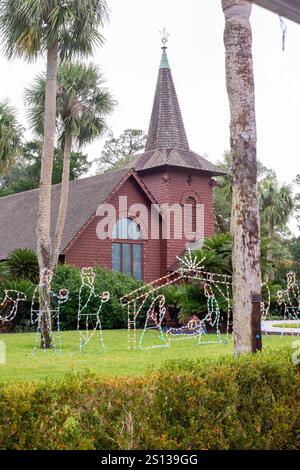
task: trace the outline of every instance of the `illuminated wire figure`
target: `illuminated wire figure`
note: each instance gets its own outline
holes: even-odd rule
[[[204,319],[200,320],[200,326],[199,339],[198,344],[204,344],[221,343],[222,339],[220,330],[219,326],[220,322],[220,310],[219,305],[212,288],[211,284],[204,284],[204,293],[207,300],[207,308],[208,312]],[[215,329],[217,336],[217,340],[202,341],[202,336],[207,334],[207,328],[211,329],[211,328]]]
[[[104,303],[108,302],[110,298],[110,292],[104,292],[100,295],[96,294],[94,284],[95,278],[95,274],[92,268],[83,268],[81,271],[81,285],[79,293],[78,320],[77,327],[80,337],[80,352],[84,352],[84,350],[95,334],[99,330],[100,347],[104,353],[106,350],[102,333],[102,327],[100,318],[100,314]],[[95,303],[97,304],[95,309]]]
[[[173,340],[197,339],[201,331],[201,320],[192,319],[187,323],[188,324],[181,327],[177,328],[172,327],[168,329],[166,335],[169,343]]]
[[[289,320],[299,320],[300,310],[300,294],[298,285],[296,283],[296,276],[294,272],[287,272],[287,289],[278,291],[277,294],[278,302],[279,306],[283,306],[284,314],[284,321]],[[282,334],[284,334],[284,326],[283,324]]]
[[[48,331],[54,352],[61,351],[60,318],[60,311],[61,305],[68,301],[69,295],[69,289],[61,289],[56,293],[52,291],[51,285],[53,277],[53,272],[45,267],[40,274],[40,283],[36,288],[33,295],[31,307],[31,324],[37,327],[36,332],[36,337],[34,349],[36,353],[40,334],[42,338],[42,348],[46,351],[46,339],[44,333],[45,329]],[[45,290],[50,299],[50,307],[43,310],[40,307],[39,297],[41,291]],[[53,335],[53,326],[55,326],[56,331],[56,335]]]
[[[265,282],[263,282],[261,286],[262,292],[263,295],[265,290],[266,291],[267,299],[264,294],[263,298],[262,296],[261,307],[261,320],[264,321],[266,320],[268,316],[270,311],[271,301],[271,293],[268,284]]]
[[[5,297],[0,305],[0,323],[8,323],[14,320],[17,314],[18,310],[19,302],[27,300],[27,296],[23,293],[15,290],[4,290]]]
[[[147,312],[144,328],[139,341],[139,349],[143,350],[148,349],[164,347],[168,347],[169,345],[166,340],[165,336],[162,329],[162,322],[164,318],[166,313],[165,300],[165,296],[161,294],[154,298]],[[159,333],[160,344],[145,346],[145,336],[147,331],[158,331]],[[156,308],[156,304],[158,304],[158,311]]]

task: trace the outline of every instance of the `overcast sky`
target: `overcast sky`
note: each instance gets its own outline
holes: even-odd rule
[[[168,55],[190,145],[193,150],[206,156],[215,163],[229,146],[229,110],[225,82],[223,35],[224,21],[220,0],[187,0],[183,2],[176,0],[107,0],[111,11],[111,19],[104,32],[106,40],[105,46],[97,51],[93,61],[99,64],[105,75],[108,86],[119,104],[108,123],[116,136],[126,128],[141,128],[147,133],[161,53],[161,47],[159,31],[165,27],[170,34]],[[274,168],[281,182],[291,182],[299,171],[300,141],[299,119],[300,109],[300,26],[286,20],[287,32],[285,53],[281,48],[281,30],[278,16],[255,6],[252,13],[252,22],[254,41],[254,56],[258,134],[258,157],[267,167]],[[44,59],[35,64],[27,64],[20,60],[10,62],[2,55],[0,59],[1,86],[0,99],[8,98],[19,112],[19,117],[26,128],[26,115],[23,103],[23,90],[32,80],[35,74],[44,69]],[[85,149],[91,160],[99,157],[103,141],[98,141]],[[297,227],[292,221],[291,228]]]

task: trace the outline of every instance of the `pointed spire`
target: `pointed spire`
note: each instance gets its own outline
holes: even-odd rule
[[[170,67],[167,54],[166,52],[166,48],[162,48],[163,50],[160,66],[160,69],[170,69]]]
[[[180,150],[189,150],[189,146],[180,109],[176,92],[166,51],[166,44],[169,37],[164,29],[162,35],[163,51],[159,71],[150,124],[148,133],[148,137],[146,145],[146,151],[172,148]]]

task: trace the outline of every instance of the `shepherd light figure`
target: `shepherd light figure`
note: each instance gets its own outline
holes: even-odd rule
[[[46,342],[44,333],[45,327],[49,333],[53,350],[61,352],[62,347],[61,343],[60,326],[60,313],[61,305],[68,301],[69,295],[69,289],[62,289],[58,291],[58,293],[53,292],[51,287],[53,276],[53,272],[45,267],[40,274],[40,281],[34,292],[31,307],[31,324],[37,326],[34,352],[36,352],[40,334],[42,337],[42,348],[46,351]],[[47,290],[50,300],[50,305],[48,310],[40,310],[39,297],[41,290]],[[53,328],[54,324],[56,328],[56,335],[53,335]]]
[[[100,315],[103,305],[109,301],[110,297],[110,293],[106,291],[99,295],[95,293],[95,274],[92,268],[83,268],[81,271],[81,285],[79,293],[78,318],[77,327],[80,337],[80,352],[85,352],[86,347],[98,330],[99,330],[99,336],[100,348],[103,353],[106,349],[103,338],[101,321],[100,319]]]

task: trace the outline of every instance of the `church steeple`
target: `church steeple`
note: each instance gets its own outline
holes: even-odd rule
[[[163,49],[159,71],[150,124],[148,133],[148,137],[145,150],[148,151],[168,149],[173,149],[189,151],[189,146],[180,109],[176,92],[173,80],[166,50],[167,36],[164,29],[162,41],[163,43],[162,51]]]

